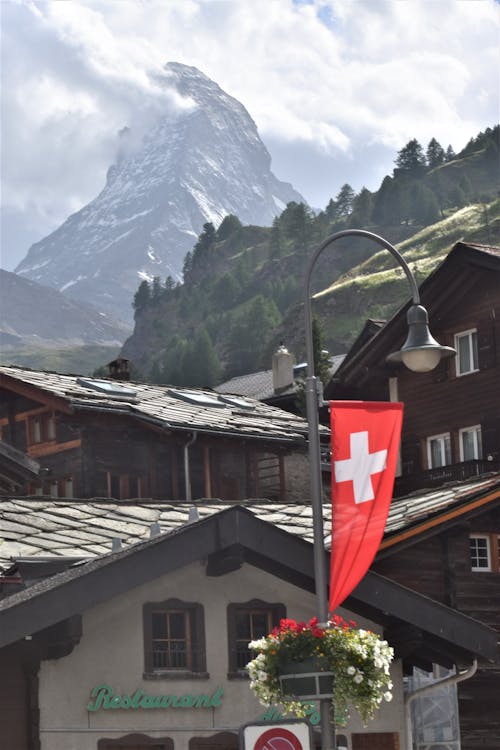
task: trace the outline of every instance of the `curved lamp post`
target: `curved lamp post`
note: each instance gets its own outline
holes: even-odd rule
[[[403,256],[384,238],[365,230],[349,229],[331,235],[316,249],[309,263],[306,273],[304,289],[304,303],[307,375],[305,387],[307,416],[311,502],[313,519],[314,563],[317,615],[319,623],[325,623],[328,618],[327,579],[324,551],[321,466],[320,449],[318,407],[322,405],[322,389],[315,375],[313,343],[311,293],[311,276],[317,260],[324,250],[340,238],[356,236],[372,240],[390,252],[404,270],[412,292],[413,302],[407,313],[408,331],[407,339],[400,350],[388,356],[387,361],[391,363],[404,363],[411,371],[424,372],[434,369],[442,358],[448,358],[456,353],[453,348],[440,345],[429,332],[427,311],[420,303],[420,296],[415,278]],[[331,750],[335,749],[335,731],[330,718],[331,700],[320,700],[322,739],[322,750]]]

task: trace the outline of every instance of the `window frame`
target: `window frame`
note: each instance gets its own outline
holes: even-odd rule
[[[144,672],[143,679],[208,679],[209,675],[206,670],[206,655],[204,617],[204,610],[202,605],[196,602],[187,602],[171,598],[160,602],[148,602],[143,605]],[[166,614],[184,612],[188,626],[188,631],[185,638],[189,642],[190,652],[188,662],[189,666],[183,667],[174,667],[158,668],[153,665],[153,638],[152,625],[153,613],[162,612]]]
[[[470,557],[471,571],[474,573],[500,573],[500,534],[493,532],[474,532],[469,534],[469,541]],[[486,540],[487,558],[488,566],[486,567],[473,566],[472,551],[470,547],[470,542],[474,539],[482,539]]]
[[[452,451],[451,432],[446,432],[426,437],[426,444],[427,464],[428,470],[439,469],[452,464],[453,458]],[[449,442],[449,462],[446,461],[438,466],[434,466],[432,460],[432,456],[431,441],[442,439],[444,448],[445,460],[446,458],[446,437]]]
[[[467,330],[456,333],[454,337],[454,347],[457,353],[455,357],[455,367],[456,377],[462,377],[479,371],[479,359],[478,336],[477,328],[472,328]],[[461,343],[466,340],[468,341],[468,349],[470,364],[470,369],[464,370],[462,372],[460,365],[460,355]]]
[[[125,500],[134,499],[143,499],[146,495],[145,488],[147,483],[145,474],[134,472],[125,472],[109,470],[106,473],[107,497],[111,499]],[[132,483],[137,483],[137,493],[132,492]],[[114,493],[113,488],[113,484],[118,485],[119,491]]]
[[[460,461],[463,462],[467,460],[482,460],[482,436],[481,425],[479,424],[459,429],[458,438],[459,436],[459,447]],[[463,438],[466,433],[473,433],[474,437],[474,457],[471,459],[465,459],[465,453],[464,449]]]
[[[56,425],[54,412],[50,411],[44,411],[26,416],[26,441],[27,447],[38,446],[45,444],[52,444],[56,442]]]
[[[243,613],[266,613],[268,617],[268,622],[270,625],[269,632],[274,627],[278,626],[281,619],[286,618],[286,609],[285,605],[279,602],[266,602],[259,599],[254,599],[244,602],[227,604],[227,630],[228,652],[228,679],[248,679],[248,674],[244,669],[238,666],[237,656],[238,652],[237,647],[237,617]],[[251,661],[251,652],[249,651],[248,661]]]

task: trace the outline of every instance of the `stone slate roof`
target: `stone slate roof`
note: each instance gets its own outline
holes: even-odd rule
[[[274,389],[273,382],[273,371],[270,369],[234,377],[214,387],[214,390],[220,393],[231,394],[237,394],[261,400],[268,400],[279,397],[295,394],[297,387],[297,379],[291,384],[277,393]],[[346,355],[342,354],[329,357],[330,365],[330,374],[333,376],[336,371],[340,366]],[[297,378],[297,370],[300,374],[305,376],[306,372],[307,363],[302,363],[295,366],[295,377]]]
[[[173,531],[191,521],[194,516],[204,519],[231,505],[215,500],[198,500],[194,502],[162,503],[144,500],[139,504],[133,501],[37,498],[32,497],[0,498],[0,571],[9,570],[14,560],[42,557],[57,558],[90,558],[111,552],[114,540],[120,540],[125,547],[147,540],[152,534]],[[490,476],[430,490],[425,490],[393,501],[387,523],[382,547],[403,532],[419,534],[419,525],[433,521],[437,532],[442,517],[466,512],[481,502],[500,502],[500,472]],[[237,504],[248,508],[258,518],[309,542],[313,541],[312,512],[310,504],[275,503],[264,500],[249,500]],[[325,503],[324,512],[326,547],[330,544],[331,506]]]
[[[237,569],[244,561],[309,591],[314,591],[313,546],[271,523],[265,523],[245,507],[231,506],[210,517],[186,524],[171,531],[122,550],[97,557],[82,564],[74,564],[0,600],[0,646],[7,645],[30,633],[36,638],[38,632],[68,618],[79,617],[86,610],[164,574],[198,560],[206,561],[206,575],[220,575]],[[449,667],[458,663],[470,663],[471,659],[481,656],[493,662],[497,659],[497,633],[477,621],[370,571],[344,602],[347,609],[377,622],[387,629],[397,653],[401,645],[408,663],[431,665],[434,661]],[[417,635],[412,653],[408,655],[404,635],[409,625]]]
[[[271,369],[234,377],[215,387],[214,390],[220,393],[231,393],[249,397],[261,400],[270,398],[275,395],[273,384],[273,373]],[[292,383],[288,388],[279,393],[291,394],[295,392],[295,387]]]
[[[0,386],[6,387],[20,385],[33,388],[38,398],[56,398],[62,408],[73,412],[84,411],[98,411],[127,416],[148,425],[174,430],[184,430],[293,443],[304,443],[307,432],[307,422],[302,418],[278,408],[267,405],[253,398],[234,398],[208,390],[194,389],[92,378],[38,371],[12,366],[0,366]]]

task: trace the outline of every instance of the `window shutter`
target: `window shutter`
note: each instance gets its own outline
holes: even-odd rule
[[[480,320],[477,327],[478,345],[478,362],[480,370],[488,369],[496,365],[496,351],[495,336],[494,321],[488,317]]]

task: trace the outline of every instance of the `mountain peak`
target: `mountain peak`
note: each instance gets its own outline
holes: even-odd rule
[[[142,279],[150,280],[155,276],[181,278],[184,255],[193,247],[204,223],[211,221],[216,227],[226,214],[236,214],[243,223],[269,226],[289,201],[304,201],[290,185],[279,181],[271,171],[269,153],[259,137],[256,126],[244,106],[196,68],[176,62],[168,62],[156,80],[163,85],[175,89],[188,105],[161,116],[137,143],[132,131],[125,128],[121,131],[118,155],[115,164],[109,168],[105,186],[97,197],[65,221],[55,232],[32,246],[16,271],[27,278],[55,287],[70,297],[92,303],[100,310],[131,320],[132,297]]]

